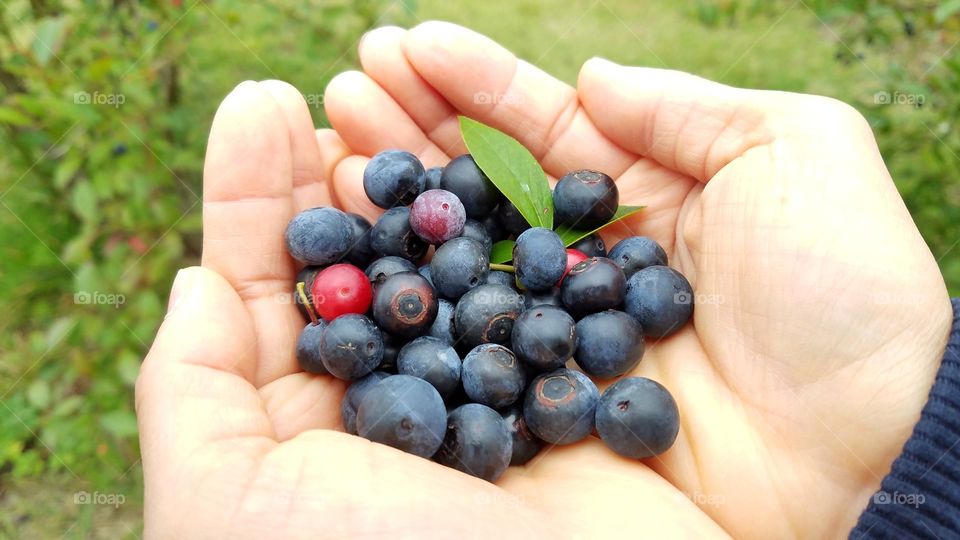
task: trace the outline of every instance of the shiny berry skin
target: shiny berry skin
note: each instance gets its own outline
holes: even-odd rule
[[[659,338],[668,336],[680,330],[691,317],[694,307],[694,300],[692,288],[689,282],[682,274],[667,266],[651,266],[636,272],[627,282],[624,306],[626,311],[638,321],[648,337]]]
[[[576,324],[573,318],[561,308],[545,305],[539,305],[522,313],[513,325],[511,346],[517,357],[527,365],[538,371],[550,371],[563,367],[574,354],[577,341]]]
[[[323,375],[328,375],[329,373],[322,363],[320,356],[320,342],[323,332],[327,328],[327,323],[322,320],[318,320],[317,324],[309,323],[306,325],[298,337],[296,348],[296,358],[301,369],[308,373]]]
[[[598,389],[588,377],[578,371],[563,368],[536,376],[527,391],[524,403],[524,417],[530,430],[539,438],[550,444],[570,444],[586,438],[594,428],[595,414],[600,395]]]
[[[581,170],[571,172],[563,176],[558,182],[553,193],[555,211],[554,216],[557,223],[567,225],[575,229],[592,230],[605,224],[614,216],[619,204],[618,188],[612,178],[605,174],[595,171]]]
[[[612,248],[608,256],[621,268],[628,279],[639,270],[652,266],[667,266],[668,261],[666,252],[660,245],[650,238],[641,236],[635,236],[622,239]]]
[[[395,336],[387,332],[381,330],[381,334],[384,345],[383,360],[377,370],[386,372],[390,374],[397,374],[397,361],[400,349],[407,343],[406,338]]]
[[[419,334],[422,330],[431,326],[437,316],[438,304],[434,289],[425,278],[415,272],[401,272],[388,277],[375,288],[372,306],[373,316],[380,328],[392,334],[403,337],[411,337]]]
[[[536,292],[530,291],[524,291],[524,309],[527,310],[540,305],[548,305],[560,307],[563,307],[562,301],[560,295],[560,289],[556,287],[549,290]]]
[[[424,192],[417,197],[410,208],[410,224],[415,233],[422,239],[431,244],[438,245],[461,235],[466,218],[465,210],[461,202],[453,193],[440,189],[432,189]]]
[[[567,260],[563,276],[560,281],[561,284],[563,280],[574,266],[583,261],[588,259],[587,255],[580,251],[572,248],[566,248]]]
[[[455,305],[449,301],[442,298],[438,300],[438,313],[433,323],[427,331],[426,335],[440,339],[452,346],[456,344],[454,321],[454,315]]]
[[[316,314],[329,322],[344,314],[352,313],[359,314],[365,314],[370,306],[372,295],[371,285],[366,275],[358,268],[349,264],[335,264],[318,272],[311,291],[312,301]]]
[[[456,305],[454,319],[456,332],[460,345],[468,350],[485,343],[509,344],[514,321],[522,311],[523,301],[519,294],[509,287],[495,284],[484,284],[472,289],[460,298]]]
[[[489,254],[493,243],[489,233],[481,222],[471,219],[466,219],[465,221],[463,230],[461,234],[462,237],[470,238],[479,242],[483,247],[485,253]]]
[[[396,207],[388,210],[381,215],[370,231],[370,243],[373,250],[379,257],[390,256],[398,256],[415,262],[423,258],[429,246],[426,242],[416,235],[410,225],[410,210],[406,207]]]
[[[496,411],[481,404],[469,403],[458,407],[449,413],[445,438],[434,459],[438,463],[493,483],[509,467],[512,456],[512,438],[506,423]]]
[[[522,466],[529,462],[543,448],[544,443],[530,431],[523,416],[523,405],[520,401],[500,411],[502,417],[506,423],[512,439],[512,456],[510,462],[510,466]]]
[[[460,382],[462,362],[456,352],[451,345],[440,339],[427,336],[421,336],[404,345],[399,353],[397,361],[398,373],[422,378],[431,384],[437,389],[441,396],[445,398],[453,394],[458,388]]]
[[[370,245],[370,239],[369,232],[371,228],[370,222],[364,217],[354,213],[347,213],[346,216],[351,224],[353,235],[353,242],[346,255],[346,260],[352,264],[362,268],[367,266],[376,257]]]
[[[440,184],[443,168],[444,167],[431,167],[425,170],[426,183],[425,184],[425,190],[440,189],[442,184]]]
[[[561,298],[568,312],[575,318],[580,318],[591,313],[618,308],[623,302],[626,285],[626,280],[621,269],[611,259],[594,257],[581,262],[572,268],[569,274],[565,277],[561,286]]]
[[[588,257],[607,257],[607,252],[604,240],[598,234],[594,233],[587,236],[575,242],[568,247],[582,252]]]
[[[439,295],[450,300],[456,300],[472,288],[485,283],[489,268],[489,259],[481,244],[471,239],[463,237],[459,237],[450,240],[439,247],[436,251],[430,263],[431,278]]]
[[[644,338],[641,326],[629,315],[620,311],[609,310],[586,316],[576,324],[577,344],[574,358],[583,371],[594,377],[607,378],[620,376],[630,371],[639,364],[644,353]]]
[[[355,435],[357,434],[356,423],[357,408],[364,395],[375,385],[390,375],[389,373],[382,371],[374,371],[368,375],[352,382],[347,389],[341,403],[341,420],[346,432]]]
[[[554,286],[563,275],[567,259],[566,251],[562,241],[554,231],[539,227],[533,227],[523,232],[517,239],[513,251],[513,262],[517,279],[526,289],[536,291],[547,290]]]
[[[331,375],[344,380],[356,380],[374,371],[381,363],[383,355],[383,343],[380,331],[371,320],[362,315],[348,314],[337,318],[328,324],[322,335],[320,342],[320,356],[324,366]]]
[[[503,226],[509,234],[515,236],[519,235],[526,230],[530,228],[530,225],[513,203],[508,200],[504,199],[500,204],[497,210],[498,216]]]
[[[415,272],[418,270],[415,264],[408,260],[397,256],[387,256],[375,260],[365,269],[365,274],[374,287],[383,282],[387,277],[400,272]]]
[[[501,193],[485,174],[480,169],[470,154],[464,154],[452,160],[445,166],[441,176],[441,188],[455,194],[463,204],[467,216],[475,219],[479,219],[494,210],[501,199]]]
[[[432,285],[434,285],[432,279],[432,275],[429,264],[424,264],[417,268],[417,273],[423,277]]]
[[[443,400],[434,387],[422,379],[405,375],[393,375],[382,380],[367,391],[360,401],[357,413],[357,430],[359,435],[371,441],[390,446],[421,457],[429,458],[436,453],[443,441],[446,431],[447,415]]]
[[[513,274],[503,271],[496,270],[488,272],[485,282],[488,284],[497,284],[507,286],[512,288],[515,284],[515,278]]]
[[[496,212],[492,212],[481,217],[474,218],[485,228],[490,238],[492,243],[507,239],[508,235],[501,223]]]
[[[602,395],[596,411],[596,429],[602,441],[615,452],[628,458],[641,459],[658,455],[668,450],[676,440],[679,431],[680,419],[676,402],[667,389],[655,381],[641,377],[628,377],[617,381],[608,387]]]
[[[464,359],[461,376],[463,388],[472,401],[496,408],[505,407],[517,401],[521,396],[526,386],[526,371],[511,350],[501,345],[489,343],[479,345],[470,351]]]
[[[294,259],[309,265],[326,265],[339,261],[348,251],[353,244],[353,226],[345,213],[338,209],[330,207],[318,207],[305,210],[295,215],[288,224],[285,233],[285,244],[288,252]]]
[[[408,152],[400,150],[385,150],[372,157],[368,163],[363,174],[363,187],[368,198],[379,207],[386,209],[397,206],[411,204],[418,195],[424,190],[426,179],[424,167],[416,156]]]

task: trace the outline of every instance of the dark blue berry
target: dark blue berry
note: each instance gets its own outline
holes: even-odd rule
[[[366,268],[365,273],[375,288],[384,281],[387,277],[400,272],[416,272],[417,268],[412,262],[401,257],[393,256],[387,256],[375,260]]]
[[[627,279],[639,270],[652,266],[666,266],[668,261],[666,252],[660,245],[648,237],[638,236],[624,238],[611,249],[609,256],[623,271]]]
[[[322,335],[320,342],[320,356],[324,366],[329,373],[340,379],[349,380],[359,379],[375,370],[381,363],[383,355],[383,344],[381,332],[366,316],[354,314],[346,314],[338,317],[328,324]]]
[[[415,234],[411,227],[409,220],[410,210],[406,207],[395,207],[384,212],[373,226],[370,232],[370,246],[378,256],[398,256],[413,261],[417,261],[423,258],[429,246],[425,241]]]
[[[375,371],[366,376],[351,383],[344,395],[341,405],[341,420],[346,432],[355,435],[357,434],[356,423],[357,409],[363,397],[369,389],[390,375],[389,373],[382,371]]]
[[[574,354],[577,341],[576,325],[572,317],[561,308],[547,305],[540,305],[522,312],[514,324],[512,334],[512,349],[521,361],[538,371],[550,371],[563,367]]]
[[[314,308],[310,305],[311,299],[311,293],[314,281],[318,273],[323,267],[310,265],[303,268],[297,273],[294,284],[303,282],[307,305],[304,304],[304,301],[299,294],[295,285],[292,293],[295,304],[299,312],[305,320],[311,320],[308,310]]]
[[[468,217],[476,219],[489,214],[497,205],[501,198],[501,193],[485,174],[480,169],[470,154],[464,154],[450,161],[444,168],[441,178],[441,188],[455,194],[463,204]]]
[[[530,430],[538,437],[548,443],[555,444],[570,444],[586,438],[594,428],[595,413],[600,394],[593,382],[585,375],[578,371],[563,368],[555,371],[542,374],[535,378],[527,392],[524,404],[524,417]]]
[[[557,223],[564,224],[576,229],[591,230],[606,224],[614,215],[619,205],[619,196],[618,189],[612,178],[605,174],[595,171],[581,170],[568,173],[558,181],[553,194],[555,212],[554,216]]]
[[[455,328],[460,344],[468,350],[484,343],[509,344],[513,323],[522,310],[523,302],[519,294],[509,287],[493,284],[484,284],[470,290],[457,302],[454,316]]]
[[[545,444],[530,431],[523,416],[523,405],[520,401],[500,411],[502,417],[506,423],[512,439],[512,456],[510,462],[510,466],[522,466],[528,463]]]
[[[566,266],[567,254],[562,241],[554,231],[539,227],[534,227],[525,231],[519,236],[513,249],[513,262],[517,278],[526,289],[536,291],[548,290],[557,284],[563,275]]]
[[[583,317],[576,325],[577,339],[576,351],[574,357],[578,365],[588,374],[596,377],[607,378],[623,375],[631,370],[641,361],[644,351],[643,332],[640,325],[629,315],[619,311],[609,310]]]
[[[505,407],[517,401],[524,391],[526,384],[526,372],[512,351],[504,346],[496,344],[481,344],[470,351],[464,359],[461,378],[464,390],[473,401],[496,408]]]
[[[394,375],[384,379],[368,390],[360,401],[357,413],[357,431],[360,436],[372,441],[390,446],[421,457],[428,458],[435,454],[442,443],[446,430],[446,411],[442,398],[433,386],[421,379],[405,375]]]
[[[499,219],[503,226],[510,235],[519,235],[526,230],[530,228],[530,225],[513,203],[508,200],[504,200],[499,206],[497,211]]]
[[[471,219],[466,219],[463,230],[461,234],[462,237],[470,238],[477,241],[483,246],[484,252],[489,254],[492,247],[493,242],[487,229],[478,221]]]
[[[407,343],[406,339],[389,333],[381,330],[381,334],[384,346],[383,358],[378,370],[392,374],[397,374],[397,361],[400,349]]]
[[[285,233],[285,242],[287,250],[294,259],[309,265],[327,265],[340,260],[348,251],[353,244],[353,228],[345,213],[333,207],[319,207],[305,210],[294,216],[288,224]]]
[[[420,266],[416,271],[423,277],[432,285],[434,285],[431,272],[429,263]]]
[[[574,265],[561,284],[561,297],[564,305],[569,313],[576,318],[580,318],[588,314],[620,307],[623,302],[626,285],[626,280],[622,271],[611,259],[594,257]]]
[[[496,212],[491,212],[491,213],[475,219],[481,223],[485,229],[492,243],[507,239],[508,235],[501,223]]]
[[[655,381],[641,377],[628,377],[620,380],[611,385],[604,391],[596,411],[596,427],[601,440],[611,449],[619,454],[630,458],[641,459],[658,455],[669,449],[673,444],[678,434],[680,421],[678,409],[675,401],[667,389]]]
[[[442,297],[452,300],[456,300],[471,289],[484,283],[489,270],[489,259],[487,254],[480,243],[469,238],[459,237],[450,240],[441,245],[436,251],[430,264],[431,276],[437,291]]]
[[[425,170],[425,175],[426,181],[424,190],[441,189],[441,179],[443,167],[431,167]]]
[[[375,288],[372,306],[373,317],[381,329],[397,336],[408,337],[417,335],[423,330],[430,327],[437,316],[438,306],[436,295],[433,288],[425,278],[415,272],[399,272],[388,277]]]
[[[555,287],[545,291],[524,291],[524,308],[529,309],[539,305],[550,305],[559,307],[563,307],[559,288]]]
[[[507,286],[513,288],[515,285],[515,278],[513,274],[503,271],[496,270],[488,272],[486,279],[486,284],[497,284]]]
[[[567,247],[578,250],[585,254],[588,257],[607,257],[607,252],[605,242],[599,234],[590,234]]]
[[[636,272],[627,282],[625,298],[625,310],[639,322],[646,336],[656,338],[666,337],[674,333],[684,326],[691,316],[694,308],[692,287],[687,279],[677,271],[667,266],[651,266]]]
[[[434,460],[443,465],[491,482],[500,477],[510,464],[512,453],[512,439],[506,423],[495,410],[480,404],[472,403],[460,406],[449,413],[445,438]]]
[[[347,261],[356,266],[362,268],[368,266],[375,256],[375,254],[370,244],[370,234],[371,224],[364,217],[354,213],[347,213],[346,216],[351,223],[353,234],[353,243],[346,255]]]
[[[411,204],[424,189],[426,181],[426,177],[424,167],[417,157],[408,152],[400,150],[388,150],[376,154],[368,163],[363,174],[363,184],[366,194],[371,201],[378,206],[385,209],[397,206]]]
[[[314,374],[325,375],[330,374],[322,363],[320,355],[320,341],[327,324],[320,318],[316,324],[309,323],[305,326],[298,338],[296,346],[296,356],[299,365],[305,372]]]
[[[453,394],[459,386],[461,371],[461,360],[451,345],[440,339],[423,335],[406,344],[400,351],[397,362],[399,373],[422,378],[434,386],[443,398]]]
[[[427,331],[427,335],[440,339],[452,346],[456,344],[455,330],[454,325],[454,317],[455,305],[449,301],[442,299],[438,299],[438,313],[433,323]]]

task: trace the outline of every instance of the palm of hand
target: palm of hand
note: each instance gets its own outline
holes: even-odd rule
[[[447,25],[424,25],[411,32],[388,28],[366,36],[360,50],[366,73],[342,75],[327,88],[327,111],[337,130],[314,133],[302,97],[279,83],[243,84],[224,102],[214,124],[205,173],[205,264],[226,279],[206,276],[220,318],[179,364],[147,359],[138,389],[146,477],[148,528],[174,525],[187,535],[200,523],[218,536],[312,536],[320,530],[340,535],[547,535],[549,530],[595,537],[616,531],[730,533],[740,536],[821,536],[849,527],[906,439],[931,382],[950,317],[942,280],[888,178],[868,130],[848,109],[818,98],[736,90],[670,72],[624,69],[598,62],[586,65],[575,92],[478,37]],[[358,180],[367,156],[390,146],[411,149],[430,166],[464,152],[456,130],[456,111],[490,123],[525,142],[553,176],[578,167],[605,170],[618,179],[622,202],[648,205],[641,217],[614,228],[607,241],[629,234],[651,235],[668,249],[672,263],[691,278],[698,296],[694,324],[649,348],[637,372],[663,382],[676,396],[682,415],[681,435],[672,451],[643,464],[619,458],[594,439],[572,446],[549,449],[526,468],[512,468],[495,486],[330,429],[337,427],[343,383],[298,373],[291,350],[302,324],[293,307],[275,301],[293,282],[294,268],[282,249],[282,229],[295,210],[335,201],[350,211],[371,214]]]

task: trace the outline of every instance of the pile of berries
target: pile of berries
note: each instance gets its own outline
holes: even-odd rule
[[[554,230],[531,226],[467,154],[427,171],[412,153],[390,149],[371,158],[362,180],[367,197],[385,211],[373,226],[362,217],[329,207],[307,209],[290,220],[285,237],[288,252],[304,265],[296,284],[302,313],[310,320],[299,337],[296,354],[302,370],[352,381],[341,404],[344,430],[493,482],[510,465],[525,465],[545,444],[572,444],[596,432],[609,449],[629,458],[648,458],[668,450],[678,434],[679,416],[675,401],[663,386],[645,377],[627,377],[613,383],[601,394],[591,378],[610,379],[629,373],[642,359],[645,337],[660,338],[678,331],[692,315],[692,289],[683,275],[668,267],[664,250],[648,237],[627,237],[607,252],[601,237],[591,234],[567,248]],[[590,231],[608,222],[618,207],[618,191],[611,177],[594,171],[576,171],[562,177],[553,192],[556,222]],[[515,237],[512,266],[489,263],[493,243]],[[436,246],[429,263],[423,264],[431,246]]]

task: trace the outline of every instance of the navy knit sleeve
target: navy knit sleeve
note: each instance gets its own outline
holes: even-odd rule
[[[954,321],[946,351],[927,402],[922,411],[920,420],[905,445],[901,454],[894,462],[890,473],[886,476],[850,535],[851,539],[892,538],[920,538],[943,539],[960,537],[960,298],[953,300]]]

